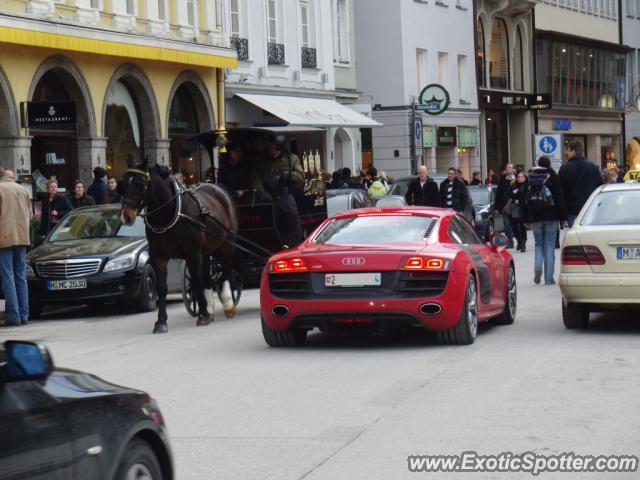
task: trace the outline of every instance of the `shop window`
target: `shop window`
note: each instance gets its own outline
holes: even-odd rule
[[[490,88],[509,89],[509,45],[506,25],[503,19],[496,18],[492,29],[490,49],[489,50],[489,64]]]
[[[171,106],[169,118],[169,136],[171,140],[171,163],[173,172],[178,172],[182,173],[187,184],[197,183],[202,177],[200,170],[200,148],[198,142],[191,137],[199,131],[199,127],[195,104],[187,86],[183,84],[176,91]]]
[[[477,50],[476,54],[477,60],[476,59],[477,67],[477,82],[480,87],[486,87],[486,60],[485,37],[485,33],[483,23],[480,18],[477,23]]]
[[[459,97],[460,103],[468,102],[468,92],[467,69],[467,56],[463,55],[458,55],[458,60],[457,69],[458,77]]]
[[[107,139],[107,169],[110,175],[122,176],[127,167],[127,159],[130,154],[137,160],[143,159],[143,132],[141,125],[139,108],[129,87],[122,79],[110,86],[106,99],[107,105],[105,120],[105,135]]]

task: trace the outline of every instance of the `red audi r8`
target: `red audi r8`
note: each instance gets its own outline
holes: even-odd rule
[[[316,328],[326,332],[347,329],[363,329],[380,333],[420,325],[436,332],[441,344],[472,344],[476,338],[479,322],[490,321],[499,324],[511,324],[516,316],[517,293],[515,269],[511,255],[504,249],[508,239],[502,234],[495,235],[490,243],[484,243],[464,217],[452,210],[421,207],[391,207],[353,210],[329,218],[299,246],[272,256],[261,276],[260,298],[263,336],[269,346],[303,345],[308,332]]]

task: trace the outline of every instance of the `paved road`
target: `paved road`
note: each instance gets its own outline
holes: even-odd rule
[[[198,329],[179,302],[169,307],[169,335],[151,335],[154,314],[129,315],[113,307],[104,312],[81,309],[55,314],[25,327],[0,330],[0,336],[45,341],[57,364],[86,370],[117,383],[142,388],[157,396],[170,430],[179,479],[382,479],[419,478],[425,474],[407,472],[407,454],[456,454],[470,449],[485,454],[532,451],[543,454],[570,452],[589,454],[639,453],[640,361],[638,350],[640,327],[632,314],[593,315],[592,328],[584,332],[566,331],[562,325],[559,288],[532,284],[533,253],[515,253],[519,286],[519,311],[514,326],[482,328],[475,345],[464,347],[442,347],[430,336],[421,333],[384,338],[337,339],[313,334],[304,349],[268,349],[260,332],[257,290],[245,292],[238,317],[226,321],[218,308],[218,322]],[[550,478],[637,478],[638,474],[552,474]],[[505,474],[458,474],[454,478],[505,478]],[[532,478],[529,474],[519,473],[507,478]]]

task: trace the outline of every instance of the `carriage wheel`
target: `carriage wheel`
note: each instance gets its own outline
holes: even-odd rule
[[[185,263],[183,278],[182,292],[183,296],[183,301],[186,309],[189,314],[193,317],[198,317],[198,307],[197,302],[193,293],[191,286],[191,281],[189,271]]]
[[[243,289],[242,279],[241,281],[240,274],[235,270],[233,270],[231,275],[230,284],[231,292],[233,301],[235,306],[237,307],[241,297]],[[222,282],[221,277],[220,280],[216,282],[215,286],[218,296],[221,302]]]

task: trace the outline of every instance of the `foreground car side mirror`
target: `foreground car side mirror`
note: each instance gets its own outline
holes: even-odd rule
[[[2,379],[7,382],[13,382],[25,380],[43,379],[49,376],[53,370],[53,362],[50,354],[47,348],[42,345],[36,343],[23,341],[6,341],[4,344],[6,359],[6,363],[2,366]]]
[[[508,245],[509,241],[506,235],[502,233],[496,233],[491,237],[490,242],[491,246],[495,248],[505,247]]]

